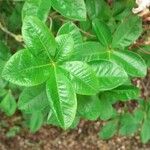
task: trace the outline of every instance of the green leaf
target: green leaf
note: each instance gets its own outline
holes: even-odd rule
[[[136,16],[132,16],[127,19],[124,19],[124,20],[118,27],[116,31],[113,36],[113,39],[112,44],[113,48],[121,48],[121,47],[123,48],[129,46],[131,44],[141,35],[142,31],[142,23],[141,19],[138,19],[140,18]]]
[[[55,65],[53,69],[51,72],[51,78],[47,81],[46,88],[48,98],[52,109],[54,114],[56,117],[61,127],[65,129],[69,128],[73,122],[75,117],[77,106],[76,94],[75,93],[70,81],[68,79],[59,68],[56,68]]]
[[[59,30],[57,34],[58,35],[66,34],[70,34],[72,37],[74,41],[75,46],[76,45],[83,42],[82,37],[82,36],[78,27],[72,22],[68,22],[64,24],[63,24]]]
[[[26,16],[30,16],[33,15],[37,17],[41,20],[45,22],[46,20],[51,7],[51,0],[45,0],[47,1],[43,0],[26,0],[22,9],[22,18],[23,20]]]
[[[131,114],[128,113],[124,114],[122,117],[121,115],[120,125],[119,134],[122,135],[127,135],[125,136],[130,135],[131,135],[135,133],[138,129],[139,128],[139,124],[137,124],[136,120],[134,118]]]
[[[77,110],[80,116],[86,119],[90,120],[94,120],[98,119],[98,118],[100,115],[100,101],[97,96],[83,96],[79,95],[78,98],[77,104],[78,104]]]
[[[64,0],[58,1],[60,0],[51,0],[52,4],[52,7],[62,15],[71,19],[82,21],[85,21],[86,19],[86,9],[85,5],[84,0]]]
[[[147,72],[147,68],[145,63],[143,59],[137,54],[133,52],[129,51],[114,51],[111,58],[110,59],[117,63],[119,65],[123,67],[128,74],[134,77],[143,77],[145,76]]]
[[[103,126],[99,133],[100,138],[103,139],[108,139],[112,137],[116,134],[118,125],[118,122],[116,120],[112,120],[112,121],[107,122],[107,124]]]
[[[106,20],[110,19],[111,15],[111,10],[108,4],[108,3],[103,0],[86,0],[86,5],[87,13],[90,19],[98,18],[102,20]]]
[[[37,18],[32,16],[25,18],[23,23],[22,32],[23,38],[27,47],[31,52],[34,56],[39,56],[40,59],[40,56],[43,60],[46,56],[46,58],[53,59],[50,57],[54,56],[56,48],[56,43],[53,35],[45,24]]]
[[[0,60],[7,61],[8,60],[10,56],[10,52],[8,48],[4,43],[0,41]]]
[[[56,37],[57,47],[55,58],[57,62],[59,61],[63,61],[68,59],[71,54],[74,47],[74,42],[72,37],[70,37],[72,36],[68,34],[64,34]]]
[[[102,46],[99,42],[87,41],[89,42],[85,42],[81,44],[76,45],[73,50],[72,55],[71,54],[70,60],[74,60],[81,61],[89,62],[95,60],[99,60],[101,57],[101,53],[105,53],[107,51],[105,50],[106,48]]]
[[[125,71],[121,67],[116,64],[106,60],[101,60],[97,61],[93,61],[89,63],[92,69],[93,69],[97,76],[99,80],[99,90],[103,91],[105,90],[109,90],[114,88],[118,86],[123,84],[128,78],[128,77]]]
[[[6,64],[2,74],[3,78],[15,84],[22,86],[32,86],[40,84],[47,80],[48,76],[49,78],[49,73],[50,63],[47,64],[44,60],[40,59],[39,60],[37,56],[37,58],[32,55],[29,51],[25,49],[26,50],[21,50],[14,54],[9,60]]]
[[[104,92],[104,93],[106,96],[111,97],[112,102],[113,101],[116,100],[120,100],[124,101],[138,98],[140,95],[140,91],[137,87],[130,85],[122,85],[112,90]]]
[[[136,51],[145,61],[148,67],[150,67],[150,58],[149,60],[150,56],[150,46],[149,45],[145,45],[147,46],[139,47]]]
[[[36,111],[34,111],[31,116],[29,126],[31,132],[34,133],[39,130],[43,123],[43,118],[44,120],[43,115],[39,110]]]
[[[13,115],[15,113],[16,109],[16,101],[10,91],[8,93],[0,103],[0,109],[4,112],[5,112],[6,115],[9,116]]]
[[[18,105],[18,109],[19,109],[28,113],[32,113],[37,110],[42,111],[45,109],[47,108],[45,107],[50,107],[49,104],[49,102],[47,98],[46,93],[45,87],[44,85],[40,85],[40,86],[31,87],[27,88],[24,89],[19,98]]]
[[[0,41],[0,77],[1,79],[1,74],[3,69],[6,62],[9,58],[10,56],[10,52],[8,48],[4,43]]]
[[[101,95],[100,98],[100,110],[99,108],[100,112],[100,119],[105,120],[107,120],[111,118],[114,114],[114,110],[111,104],[111,101],[107,98],[105,96]]]
[[[76,93],[83,95],[92,95],[98,93],[99,89],[98,80],[96,77],[96,75],[93,71],[86,63],[79,61],[71,61],[69,62],[65,62],[62,66],[63,70],[64,69],[70,73],[70,76],[72,83],[73,84],[76,91]]]
[[[111,32],[109,28],[104,22],[97,19],[95,19],[92,21],[93,27],[93,28],[101,44],[106,47],[109,47],[110,43],[111,45],[112,37]]]
[[[147,143],[150,139],[150,120],[146,119],[145,120],[142,126],[141,133],[141,139],[143,143]]]
[[[145,76],[147,72],[147,68],[145,63],[143,59],[137,54],[131,51],[127,50],[122,50],[118,51],[114,50],[115,51],[107,51],[107,52],[102,54],[101,58],[110,60],[111,61],[115,63],[124,68],[127,73],[128,74],[133,77],[143,77]]]

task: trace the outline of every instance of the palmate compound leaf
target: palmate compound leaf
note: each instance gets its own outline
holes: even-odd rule
[[[106,48],[99,43],[97,42],[86,42],[79,45],[76,45],[74,49],[70,58],[68,59],[72,60],[76,60],[88,62],[98,60],[105,59],[103,60],[108,60],[115,63],[125,70],[129,76],[130,75],[132,77],[143,77],[146,75],[147,69],[146,65],[143,59],[137,54],[131,51],[127,50],[107,50],[107,48]]]
[[[52,4],[52,7],[62,15],[71,19],[82,21],[85,21],[86,19],[86,7],[84,1],[85,0],[60,0],[62,1],[58,0],[51,0]]]
[[[72,84],[74,87],[77,94],[88,95],[92,95],[98,93],[99,89],[98,79],[97,79],[96,75],[92,69],[91,70],[90,66],[83,62],[79,61],[71,61],[67,62],[63,63],[64,64],[60,66],[69,73],[70,73],[70,77]]]
[[[18,109],[19,109],[24,112],[28,113],[32,113],[38,110],[39,111],[45,111],[43,110],[47,108],[45,107],[50,107],[48,99],[46,95],[45,85],[37,85],[39,86],[29,87],[24,89],[19,98],[18,105]]]
[[[53,35],[45,24],[40,21],[37,17],[30,16],[25,18],[23,23],[22,32],[23,38],[27,47],[31,52],[34,56],[40,56],[42,60],[43,59],[45,58],[47,61],[47,58],[52,59],[51,57],[54,56],[56,48],[56,44],[55,39]]]
[[[47,17],[51,7],[51,0],[26,0],[23,6],[22,11],[22,21],[26,16],[30,16],[33,15],[37,17],[44,22],[46,21]]]
[[[46,86],[47,95],[52,109],[59,123],[62,128],[66,129],[71,126],[72,122],[74,121],[77,107],[77,104],[76,95],[72,86],[71,82],[64,74],[61,70],[61,69],[54,66],[52,69],[51,74],[51,78],[47,81]]]
[[[111,62],[112,61],[103,60],[99,60],[97,61],[93,61],[89,63],[89,64],[96,74],[97,78],[98,76],[99,82],[99,90],[101,91],[110,90],[120,85],[121,85],[127,81],[128,77],[125,71],[121,67],[116,64]]]
[[[78,27],[72,22],[68,22],[64,24],[63,24],[58,31],[57,35],[59,36],[60,35],[66,34],[70,34],[72,37],[74,41],[75,46],[76,45],[83,42],[82,36]]]
[[[15,84],[22,86],[32,86],[40,84],[47,80],[49,76],[49,71],[50,63],[46,63],[44,60],[40,59],[37,58],[39,57],[35,57],[26,49],[19,51],[12,56],[6,64],[5,66],[2,74],[3,78]]]

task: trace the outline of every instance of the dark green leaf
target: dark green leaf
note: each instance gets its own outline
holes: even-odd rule
[[[100,105],[100,101],[97,96],[83,96],[79,95],[78,98],[78,100],[77,105],[78,103],[78,108],[77,110],[78,112],[81,116],[82,117],[89,120],[94,120],[98,119],[98,118],[100,115],[100,107],[101,109]]]
[[[32,113],[37,110],[41,111],[45,109],[45,108],[49,106],[49,102],[46,95],[45,87],[44,85],[40,85],[40,86],[31,87],[24,89],[19,98],[18,105],[18,109],[19,109],[28,113]]]
[[[99,133],[100,138],[103,139],[108,139],[112,137],[116,134],[117,130],[118,122],[115,120],[111,121],[110,121],[105,125],[103,126]]]

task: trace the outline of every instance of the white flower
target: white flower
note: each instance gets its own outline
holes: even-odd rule
[[[133,8],[132,10],[134,14],[135,12],[135,14],[143,11],[150,6],[150,0],[136,0],[136,4],[139,6],[137,8]]]

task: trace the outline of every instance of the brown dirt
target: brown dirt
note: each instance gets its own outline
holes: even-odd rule
[[[62,130],[55,127],[49,126],[45,126],[40,129],[36,134],[32,134],[27,131],[28,130],[23,130],[20,134],[13,138],[6,138],[5,134],[6,130],[0,130],[1,133],[0,138],[0,150],[146,150],[150,149],[150,143],[146,144],[142,144],[139,139],[139,136],[129,137],[119,137],[117,136],[107,141],[104,141],[99,139],[97,134],[101,126],[101,124],[98,120],[97,122],[81,121],[77,129],[69,131],[62,131]]]
[[[1,123],[5,124],[5,126],[0,125],[0,150],[150,150],[150,142],[146,144],[142,144],[138,135],[130,137],[122,137],[116,136],[109,140],[106,141],[100,140],[97,134],[101,128],[103,123],[99,121],[93,122],[82,120],[77,128],[73,130],[68,131],[64,131],[58,128],[51,126],[45,126],[40,129],[36,134],[31,134],[27,129],[23,128],[21,128],[21,132],[14,137],[15,138],[10,138],[6,137],[6,134],[10,127],[12,127],[15,125],[22,126],[22,119],[20,116],[20,114],[16,113],[13,117],[9,118],[2,114],[0,114],[1,121],[0,122]],[[141,80],[142,79],[135,79],[133,82],[140,88],[142,92],[141,97],[146,98],[150,97],[150,70],[147,76],[147,77]]]

